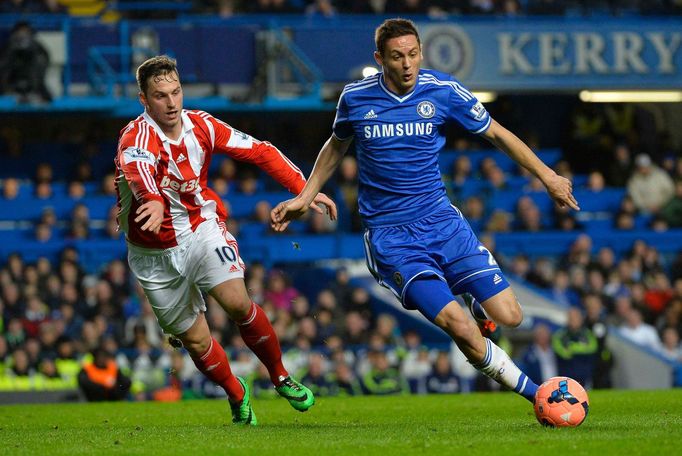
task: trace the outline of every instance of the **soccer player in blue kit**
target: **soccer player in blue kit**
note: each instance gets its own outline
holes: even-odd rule
[[[541,161],[519,138],[492,119],[482,104],[451,75],[420,68],[422,53],[418,32],[411,20],[387,19],[375,32],[376,51],[373,56],[384,71],[348,85],[340,95],[332,135],[322,147],[305,188],[297,197],[280,203],[272,212],[272,227],[279,232],[307,211],[313,199],[337,167],[351,142],[355,139],[359,171],[359,209],[366,231],[364,237],[368,268],[379,283],[391,290],[407,309],[416,309],[451,336],[471,364],[483,373],[532,402],[538,387],[513,362],[465,313],[454,296],[462,294],[476,322],[483,329],[492,321],[513,328],[522,322],[522,310],[513,291],[490,252],[482,245],[459,210],[450,204],[439,172],[438,155],[445,143],[444,126],[453,121],[471,133],[481,135],[542,181],[550,197],[560,206],[579,210],[570,181],[558,175]]]

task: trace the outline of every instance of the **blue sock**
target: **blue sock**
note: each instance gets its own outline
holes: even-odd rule
[[[476,319],[481,320],[489,320],[489,318],[485,311],[479,302],[472,296],[470,297],[471,301],[470,308],[473,315]]]

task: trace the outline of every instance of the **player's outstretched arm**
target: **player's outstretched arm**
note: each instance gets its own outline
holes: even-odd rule
[[[336,219],[336,206],[331,206],[325,202],[324,197],[331,202],[320,190],[335,171],[352,140],[342,141],[332,135],[323,146],[317,158],[312,172],[300,194],[294,198],[279,203],[271,212],[271,226],[276,231],[284,231],[289,224],[291,220],[297,219],[306,213],[313,203],[320,203],[326,205],[332,220]]]
[[[490,142],[508,155],[517,163],[525,168],[542,181],[545,186],[550,197],[561,207],[570,207],[575,210],[580,210],[578,203],[572,193],[572,184],[570,180],[558,175],[538,158],[536,154],[522,141],[518,137],[498,123],[493,119],[490,126],[487,131],[481,134]]]

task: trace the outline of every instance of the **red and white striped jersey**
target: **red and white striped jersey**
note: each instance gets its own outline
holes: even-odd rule
[[[298,168],[272,144],[259,141],[202,111],[183,110],[181,115],[182,121],[182,132],[178,140],[170,140],[146,112],[130,123],[121,131],[116,158],[116,186],[119,206],[118,221],[129,242],[141,247],[163,249],[178,245],[205,220],[226,217],[227,213],[217,194],[207,187],[209,165],[214,152],[224,153],[235,159],[257,165],[294,194],[299,194],[305,184],[304,176]],[[145,221],[134,223],[137,207],[154,198],[165,205],[164,219],[158,234],[139,229]]]

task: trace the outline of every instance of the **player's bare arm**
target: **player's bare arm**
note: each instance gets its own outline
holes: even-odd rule
[[[319,202],[330,208],[323,200],[317,200],[322,196],[328,199],[325,195],[318,192],[331,176],[340,163],[350,144],[351,139],[343,141],[332,135],[323,146],[317,158],[312,172],[305,186],[299,195],[292,199],[279,203],[271,212],[271,226],[276,231],[284,231],[289,224],[291,220],[297,219],[304,215],[311,206]],[[336,207],[333,205],[333,212],[329,212],[331,219],[336,220]]]
[[[569,207],[575,210],[580,210],[578,203],[572,193],[572,184],[570,180],[558,175],[538,158],[528,146],[515,135],[498,123],[493,119],[490,126],[483,136],[494,145],[508,155],[517,163],[525,168],[542,181],[545,186],[550,197],[561,207]]]
[[[136,212],[137,217],[135,219],[135,223],[139,223],[146,219],[146,220],[141,227],[141,230],[146,230],[158,235],[164,218],[164,204],[157,200],[151,200],[139,206]]]

